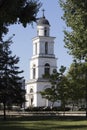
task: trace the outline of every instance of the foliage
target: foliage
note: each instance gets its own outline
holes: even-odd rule
[[[50,75],[49,78],[49,82],[51,83],[51,87],[47,88],[43,91],[41,93],[42,97],[47,99],[53,103],[54,106],[54,103],[60,100],[61,100],[62,106],[66,107],[65,106],[65,104],[67,100],[68,96],[68,88],[69,84],[68,80],[64,74],[66,68],[64,66],[60,66],[62,67],[58,70],[60,71],[58,73],[55,69],[53,72],[54,73]]]
[[[3,32],[5,35],[8,31],[8,27],[10,24],[14,24],[19,23],[17,24],[21,23],[25,28],[27,25],[28,22],[29,24],[33,22],[36,22],[36,17],[40,7],[41,7],[41,3],[39,1],[35,0],[0,0],[0,40],[2,37]]]
[[[72,63],[68,72],[67,77],[69,79],[70,85],[70,98],[73,104],[74,105],[78,105],[80,100],[85,99],[85,93],[86,95],[85,86],[85,82],[86,78],[84,74],[85,74],[85,70],[87,69],[87,64],[82,63],[78,63],[74,62],[76,63]]]
[[[64,30],[65,36],[64,40],[65,44],[65,47],[68,48],[69,51],[68,51],[70,55],[73,55],[73,58],[77,60],[79,62],[81,62],[85,64],[87,63],[87,0],[79,0],[79,2],[76,0],[60,0],[60,4],[64,12],[63,19],[66,23],[67,27],[71,27],[67,30]],[[85,71],[83,71],[81,75],[85,76],[85,93],[84,97],[85,95],[86,111],[86,118],[87,116],[87,68],[85,67],[86,68]],[[80,85],[82,84],[81,78],[80,81],[79,80],[78,78],[78,80],[74,78],[73,82],[72,84],[76,86],[79,92],[79,89],[84,85]],[[81,80],[81,84],[79,84],[77,83],[80,82]],[[79,77],[79,72],[78,75],[77,77]],[[80,92],[79,95],[80,97]],[[73,78],[73,75],[72,76]]]
[[[85,60],[87,57],[87,1],[85,0],[79,0],[79,2],[75,0],[60,0],[60,4],[62,8],[64,11],[63,20],[65,20],[67,26],[70,27],[70,30],[64,30],[65,36],[65,40],[64,38],[65,43],[65,47],[69,49],[69,54],[73,55],[76,58],[81,60]]]
[[[0,50],[1,48],[0,55],[0,103],[3,103],[4,105],[4,110],[6,106],[6,105],[11,104],[20,104],[24,102],[25,101],[24,94],[25,96],[25,91],[20,87],[22,87],[22,83],[23,77],[20,77],[19,74],[20,74],[24,71],[19,71],[19,67],[17,65],[19,61],[19,58],[15,56],[12,56],[12,52],[10,50],[10,46],[12,42],[11,39],[9,39],[6,41],[0,42]]]

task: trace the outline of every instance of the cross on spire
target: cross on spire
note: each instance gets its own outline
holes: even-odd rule
[[[44,17],[45,17],[44,14],[45,10],[43,9],[42,8],[43,16]]]

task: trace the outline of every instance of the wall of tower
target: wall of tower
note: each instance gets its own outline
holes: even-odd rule
[[[37,36],[49,36],[50,34],[50,30],[48,25],[44,25],[42,26],[37,26]]]
[[[26,107],[31,106],[31,98],[33,98],[33,104],[32,105],[33,107],[37,107],[37,106],[48,106],[49,105],[50,106],[51,103],[50,102],[48,103],[47,99],[44,99],[44,98],[43,99],[40,93],[41,91],[43,91],[45,88],[50,87],[50,83],[46,81],[46,82],[45,81],[44,82],[37,82],[37,85],[36,82],[33,83],[30,83],[27,85],[27,94],[26,97],[27,97]],[[32,93],[30,93],[30,90],[33,89],[33,92]],[[48,104],[47,103],[48,103]]]
[[[30,79],[33,79],[33,66],[35,65],[36,70],[36,74],[35,79],[42,78],[43,78],[44,72],[44,67],[47,62],[50,66],[50,74],[52,74],[53,70],[56,69],[57,69],[57,59],[56,58],[48,57],[41,57],[39,58],[33,58],[30,62]]]
[[[37,37],[33,38],[33,56],[40,55],[41,54],[45,54],[45,43],[48,43],[48,55],[54,55],[54,41],[55,37]]]

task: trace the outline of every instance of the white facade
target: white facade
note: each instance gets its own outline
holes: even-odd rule
[[[37,23],[37,36],[32,39],[33,47],[33,55],[30,61],[30,79],[28,83],[26,85],[26,98],[27,102],[26,103],[26,107],[35,106],[33,107],[44,106],[51,106],[51,101],[50,103],[47,99],[43,99],[39,92],[44,90],[46,87],[50,87],[50,84],[48,80],[43,78],[43,75],[46,74],[52,74],[53,70],[56,69],[57,69],[57,58],[55,58],[54,51],[54,41],[55,37],[51,37],[50,34],[50,26],[49,22],[44,16],[43,14],[43,18],[42,16]]]

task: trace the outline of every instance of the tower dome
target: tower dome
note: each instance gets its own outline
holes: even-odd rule
[[[44,15],[43,17],[41,17],[37,23],[37,25],[50,25],[49,22],[45,17]]]
[[[38,19],[37,24],[37,35],[40,36],[49,36],[50,32],[50,26],[49,21],[45,18],[44,13],[44,8],[43,11],[42,9],[43,13],[42,17]]]
[[[45,10],[43,8],[42,12],[43,10],[43,16],[40,18],[39,19],[37,23],[37,25],[50,25],[48,20],[45,18],[44,13]]]

